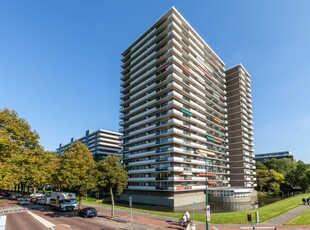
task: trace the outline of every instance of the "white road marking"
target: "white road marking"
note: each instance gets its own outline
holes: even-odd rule
[[[48,228],[53,229],[53,227],[56,225],[39,216],[35,214],[30,211],[27,211],[28,213],[41,223]]]
[[[5,230],[7,216],[5,215],[1,216],[0,217],[0,230]]]

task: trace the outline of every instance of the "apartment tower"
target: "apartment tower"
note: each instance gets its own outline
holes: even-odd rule
[[[227,103],[228,127],[229,153],[230,165],[230,186],[250,188],[256,187],[256,178],[254,154],[253,133],[251,89],[251,82],[249,74],[242,65],[238,65],[227,70],[226,69]]]
[[[126,166],[129,177],[128,187],[122,197],[133,197],[134,202],[162,205],[175,207],[190,204],[194,202],[205,202],[206,185],[210,194],[215,193],[217,188],[229,188],[229,176],[227,118],[224,63],[222,61],[178,12],[175,8],[171,9],[144,33],[122,53],[121,102],[121,131],[123,135],[123,161]]]

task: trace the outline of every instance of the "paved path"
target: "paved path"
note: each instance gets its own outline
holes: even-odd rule
[[[289,211],[273,218],[268,220],[263,223],[266,224],[270,224],[278,226],[278,225],[282,225],[287,221],[293,218],[300,213],[308,209],[310,206],[306,205],[301,205],[297,207],[296,208]]]

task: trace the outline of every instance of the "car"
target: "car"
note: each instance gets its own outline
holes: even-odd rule
[[[28,205],[30,202],[31,201],[27,198],[20,198],[19,200],[19,204],[22,205]]]
[[[35,204],[44,205],[49,205],[50,203],[50,197],[38,197],[33,201]]]
[[[9,197],[10,200],[16,200],[21,197],[21,194],[19,193],[11,193],[11,195]]]
[[[29,194],[31,195],[29,196],[32,201],[35,201],[36,199],[40,199],[45,197],[46,196],[42,193],[31,193],[33,194]]]
[[[95,208],[91,207],[85,207],[87,208],[83,208],[79,210],[78,211],[78,215],[83,217],[85,218],[92,217],[96,217],[97,215],[97,210]]]

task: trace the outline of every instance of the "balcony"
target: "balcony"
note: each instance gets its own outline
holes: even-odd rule
[[[156,166],[155,171],[168,171],[169,167],[167,166],[163,167],[157,167]]]
[[[162,177],[158,176],[157,178],[156,176],[156,180],[169,180],[169,178],[167,177]]]
[[[159,162],[168,161],[169,157],[157,157],[156,160],[156,162]]]
[[[145,191],[152,190],[150,191],[155,190],[155,187],[153,186],[128,186],[128,189],[131,190],[141,190]]]
[[[155,178],[149,177],[144,177],[142,178],[130,178],[129,177],[128,182],[136,182],[151,181],[155,181]]]
[[[168,186],[156,186],[155,189],[158,190],[169,190]]]

